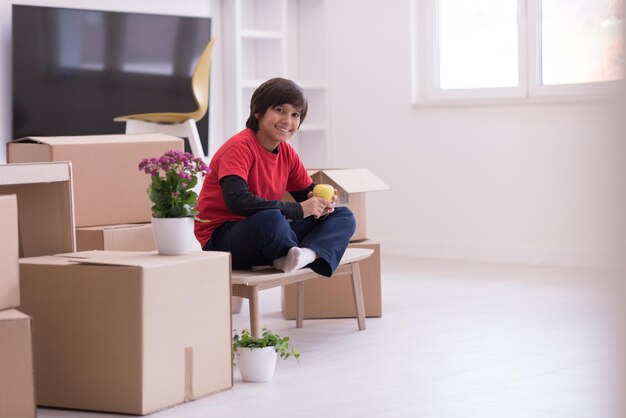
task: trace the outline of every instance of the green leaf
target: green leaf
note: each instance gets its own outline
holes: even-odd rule
[[[293,355],[297,360],[301,354],[296,349],[287,343],[289,337],[281,337],[266,328],[263,328],[261,337],[253,337],[247,329],[243,330],[240,335],[234,330],[235,333],[233,337],[233,352],[237,352],[237,349],[241,347],[254,348],[261,348],[270,346],[274,347],[275,351],[279,354],[281,358],[285,359]]]

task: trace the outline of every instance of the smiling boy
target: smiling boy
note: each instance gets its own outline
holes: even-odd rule
[[[324,276],[331,276],[339,262],[355,229],[354,216],[347,207],[335,207],[336,191],[332,201],[312,196],[313,182],[295,151],[288,142],[297,131],[307,115],[308,105],[302,89],[292,81],[281,78],[272,78],[258,87],[251,98],[250,113],[245,129],[235,135],[222,145],[210,162],[210,172],[204,180],[197,207],[199,218],[210,222],[195,222],[195,234],[205,251],[230,251],[233,269],[242,269],[260,265],[271,265],[275,268],[287,272],[307,266]],[[287,190],[296,202],[285,202],[281,200]]]

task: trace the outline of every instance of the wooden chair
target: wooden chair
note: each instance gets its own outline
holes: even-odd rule
[[[161,113],[148,113],[127,115],[114,118],[115,122],[126,122],[126,134],[159,132],[188,139],[190,147],[194,156],[206,159],[199,135],[196,123],[205,116],[209,105],[209,81],[212,53],[216,38],[212,38],[205,48],[196,65],[192,77],[192,90],[197,109],[192,112],[184,113],[165,112]]]
[[[268,268],[264,270],[233,270],[231,275],[232,295],[248,299],[249,303],[250,329],[253,336],[259,336],[258,295],[259,291],[281,286],[297,283],[297,307],[296,328],[302,328],[304,316],[304,281],[322,276],[308,268],[300,269],[293,272],[287,273]],[[359,261],[367,258],[375,251],[371,249],[357,248],[347,248],[345,253],[333,276],[352,275],[353,294],[357,313],[357,322],[359,330],[366,330],[365,314],[359,265]]]

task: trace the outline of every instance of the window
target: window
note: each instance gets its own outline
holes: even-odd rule
[[[469,99],[501,99],[600,95],[610,93],[624,77],[623,59],[624,51],[622,31],[623,6],[621,0],[411,0],[413,101],[417,103]]]
[[[517,0],[502,0],[498,1],[484,0],[470,1],[448,0],[439,0],[436,17],[439,64],[438,68],[439,86],[443,89],[509,87],[518,85],[519,69],[518,49]]]

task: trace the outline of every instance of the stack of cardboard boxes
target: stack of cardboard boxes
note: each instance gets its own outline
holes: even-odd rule
[[[11,142],[8,147],[9,164],[0,167],[0,230],[2,234],[0,261],[0,376],[11,376],[0,380],[0,417],[34,417],[36,405],[135,414],[146,414],[232,387],[230,254],[198,251],[184,256],[167,257],[139,250],[154,249],[150,224],[150,203],[145,193],[150,179],[136,168],[140,158],[159,156],[169,149],[182,149],[183,141],[161,134],[80,137],[25,138]],[[366,239],[365,193],[389,187],[367,170],[311,170],[315,183],[329,183],[339,190],[341,203],[353,209],[358,225],[350,246],[374,248],[375,254],[361,265],[366,316],[382,316],[379,243]],[[305,318],[351,317],[356,315],[349,277],[311,280],[305,283]],[[295,287],[283,289],[283,313],[286,318],[295,318]],[[76,235],[80,250],[101,250],[77,252]]]
[[[380,254],[380,243],[370,239],[366,229],[366,194],[370,192],[388,190],[389,186],[367,169],[317,169],[308,171],[316,184],[329,184],[337,188],[340,205],[349,207],[355,215],[357,228],[348,247],[374,249],[374,254],[359,264],[360,268],[366,317],[382,317],[381,271]],[[305,319],[357,317],[350,276],[341,276],[330,279],[322,278],[305,281],[304,286],[304,315]],[[283,286],[282,293],[282,314],[287,319],[296,319],[297,290],[295,285]]]
[[[184,144],[182,139],[162,134],[138,134],[134,135],[104,135],[69,137],[25,137],[8,143],[8,163],[61,161],[71,161],[74,180],[76,238],[78,251],[95,250],[128,251],[150,251],[155,249],[149,222],[151,202],[145,197],[150,177],[138,170],[138,164],[141,159],[148,157],[158,157],[168,150],[183,150]]]
[[[0,242],[0,374],[0,417],[31,418],[36,417],[33,375],[32,336],[31,318],[16,309],[20,305],[19,284],[18,253],[18,227],[17,200],[15,195],[0,195],[0,234],[3,238]]]
[[[0,228],[2,239],[0,243],[0,309],[20,307],[20,311],[12,309],[0,312],[0,381],[0,417],[36,417],[33,366],[34,336],[32,331],[37,321],[30,317],[20,285],[18,257],[27,257],[74,250],[72,189],[70,164],[66,163],[46,164],[20,164],[0,166]]]
[[[8,145],[9,165],[0,166],[0,195],[13,194],[17,204],[16,236],[19,222],[19,237],[14,244],[19,257],[19,292],[21,296],[21,310],[32,318],[33,327],[34,384],[37,405],[134,414],[146,414],[232,387],[230,300],[230,258],[228,253],[195,252],[184,256],[160,256],[153,252],[127,251],[76,251],[75,226],[102,237],[101,243],[119,242],[125,250],[140,230],[149,230],[150,206],[146,191],[150,178],[136,169],[140,158],[161,156],[168,149],[182,149],[182,140],[158,134],[56,138],[31,138],[14,141]],[[15,306],[18,278],[13,267],[12,293],[7,293],[0,284],[0,301],[8,294],[12,302],[0,304],[0,308]],[[124,231],[111,241],[106,235],[109,230]],[[18,417],[22,415],[6,414],[0,408],[0,416]],[[16,164],[17,161],[49,161]]]

